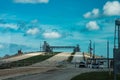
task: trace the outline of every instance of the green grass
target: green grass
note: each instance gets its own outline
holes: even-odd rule
[[[108,72],[91,72],[89,73],[84,73],[74,77],[75,78],[70,79],[73,80],[113,80],[113,74],[112,72],[110,76]],[[117,75],[117,80],[120,80],[120,75]]]
[[[16,61],[9,63],[4,64],[0,66],[1,69],[3,69],[15,67],[19,67],[32,65],[32,64],[43,61],[61,52],[54,52],[52,53],[46,53],[46,55],[39,55],[28,58],[17,61]]]
[[[71,52],[71,56],[67,59],[69,60],[66,61],[71,62],[75,53],[74,51],[72,54]]]

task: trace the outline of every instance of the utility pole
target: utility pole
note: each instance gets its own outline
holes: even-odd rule
[[[40,52],[42,52],[42,45],[40,40]]]
[[[93,41],[89,40],[90,41],[89,46],[90,58],[90,60],[91,58],[90,63],[94,63],[93,62],[92,58],[93,60],[92,53],[92,42]]]
[[[86,61],[85,54],[83,51],[83,57],[84,61]]]
[[[92,41],[90,40],[89,46],[90,54],[90,58],[92,58]]]
[[[95,54],[95,41],[93,44],[93,54],[92,59],[93,57],[93,62],[96,63]]]
[[[107,40],[107,55],[108,67],[109,72],[108,73],[110,77],[111,75],[111,73],[109,61],[109,40]]]
[[[109,68],[109,40],[107,40],[107,54],[108,66],[108,70]]]
[[[93,44],[93,59],[95,59],[95,41]]]

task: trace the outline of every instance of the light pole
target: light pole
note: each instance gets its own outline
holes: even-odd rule
[[[95,41],[93,44],[93,59],[95,59]]]
[[[92,42],[93,41],[89,40],[90,41],[89,46],[90,54],[90,58],[92,58]]]
[[[107,40],[107,54],[108,66],[108,70],[109,68],[109,40]]]

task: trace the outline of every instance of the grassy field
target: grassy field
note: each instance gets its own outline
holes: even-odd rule
[[[113,74],[112,72],[110,76],[108,72],[91,72],[89,73],[84,73],[77,76],[71,79],[72,80],[113,80]],[[120,80],[120,75],[117,75],[117,80]]]
[[[3,69],[15,67],[19,67],[32,65],[32,64],[43,61],[61,52],[55,52],[53,53],[48,53],[44,55],[39,55],[28,58],[22,60],[16,61],[9,63],[7,63],[0,65],[0,68]]]

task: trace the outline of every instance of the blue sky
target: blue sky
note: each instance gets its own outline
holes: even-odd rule
[[[0,0],[0,48],[1,50],[0,55],[3,56],[6,54],[15,54],[20,47],[23,51],[34,51],[39,50],[40,42],[42,45],[42,43],[45,39],[49,44],[54,45],[71,45],[76,46],[74,45],[79,44],[81,48],[81,51],[88,52],[89,39],[96,43],[96,54],[100,56],[102,56],[100,55],[106,56],[106,43],[109,38],[110,44],[110,55],[112,58],[113,51],[114,27],[114,22],[116,18],[119,18],[120,14],[120,1],[118,0],[66,0]]]

